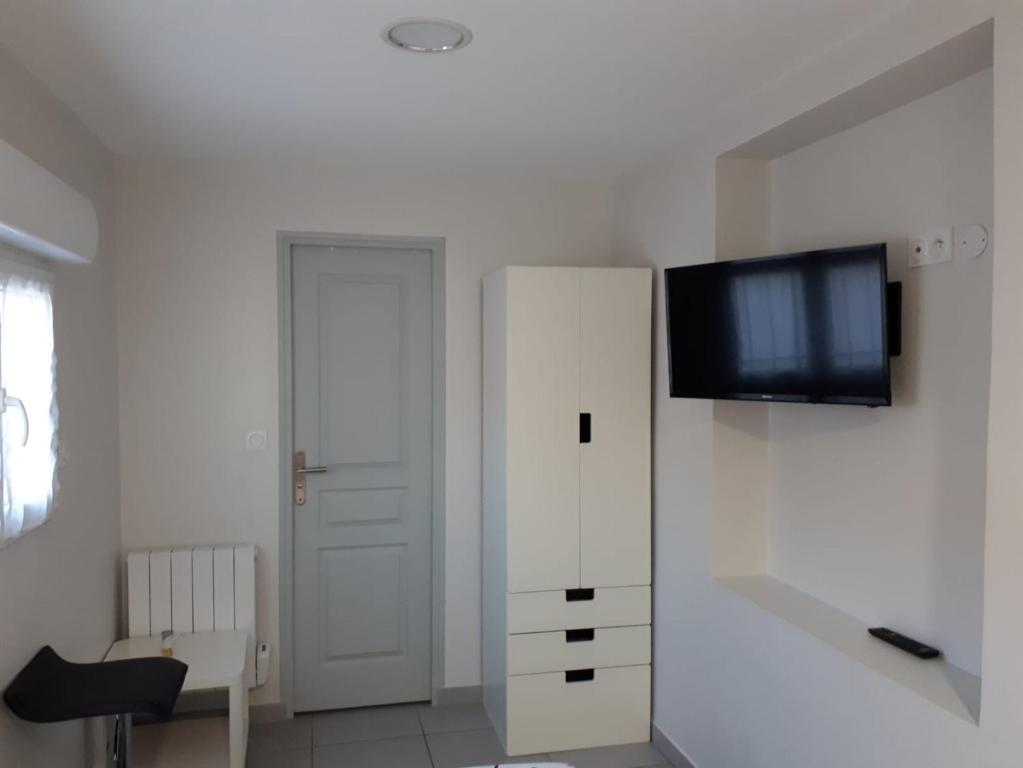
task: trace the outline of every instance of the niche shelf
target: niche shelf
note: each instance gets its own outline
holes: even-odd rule
[[[942,659],[921,660],[869,636],[866,623],[767,574],[757,575],[717,578],[717,583],[748,600],[774,616],[811,635],[832,648],[973,725],[979,723],[981,678],[957,667]]]

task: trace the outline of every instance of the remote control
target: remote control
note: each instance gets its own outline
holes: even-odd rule
[[[921,659],[930,659],[940,656],[940,651],[885,627],[875,627],[867,629],[871,635]]]

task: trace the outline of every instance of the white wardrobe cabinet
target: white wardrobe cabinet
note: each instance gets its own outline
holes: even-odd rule
[[[509,267],[484,279],[484,702],[509,755],[516,755],[648,740],[650,706],[650,481],[651,271],[646,269]]]

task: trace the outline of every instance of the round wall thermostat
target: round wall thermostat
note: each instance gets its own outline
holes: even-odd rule
[[[960,253],[969,258],[976,258],[980,256],[987,250],[989,237],[986,228],[979,224],[973,224],[961,228],[958,234],[957,243]]]

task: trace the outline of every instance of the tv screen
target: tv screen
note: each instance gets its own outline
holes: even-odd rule
[[[891,404],[888,338],[886,245],[880,244],[673,268],[665,271],[668,329],[670,391],[671,397],[851,404],[878,406]]]

